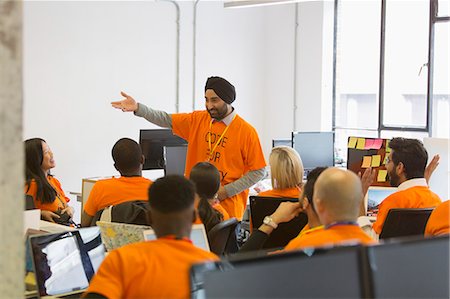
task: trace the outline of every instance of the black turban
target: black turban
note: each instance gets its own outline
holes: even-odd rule
[[[205,92],[208,89],[212,89],[222,100],[228,104],[230,104],[235,101],[236,96],[235,87],[230,83],[226,80],[220,77],[209,77],[206,82],[205,88]]]

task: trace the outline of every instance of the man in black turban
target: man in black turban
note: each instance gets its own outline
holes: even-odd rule
[[[226,80],[220,77],[209,77],[206,82],[205,86],[205,90],[206,108],[211,117],[216,120],[221,120],[231,113],[232,109],[231,105],[234,101],[236,97],[235,87],[230,83]]]
[[[112,102],[112,106],[125,112],[132,111],[138,116],[143,117],[150,122],[159,126],[172,129],[173,133],[188,141],[188,146],[185,169],[185,175],[189,176],[191,168],[199,162],[207,161],[216,166],[221,175],[221,186],[217,194],[221,207],[215,207],[219,210],[225,209],[230,217],[242,218],[246,206],[248,195],[248,188],[262,179],[266,173],[265,169],[266,165],[257,133],[255,129],[238,115],[232,105],[236,98],[235,87],[222,77],[209,77],[206,82],[205,89],[205,105],[206,111],[196,111],[189,113],[181,113],[169,114],[163,111],[154,110],[136,101],[128,95],[122,92],[123,100]]]

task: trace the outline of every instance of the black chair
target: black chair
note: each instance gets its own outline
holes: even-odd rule
[[[307,223],[308,221],[306,214],[302,213],[289,222],[279,224],[278,228],[273,231],[262,247],[264,249],[271,249],[285,247],[289,242],[291,240],[296,237]],[[278,198],[272,197],[250,196],[250,206],[251,224],[253,229],[257,229],[263,222],[264,217],[272,214],[282,202],[288,201],[293,202],[298,202],[298,198]]]
[[[31,195],[25,195],[25,210],[31,210],[36,209],[33,198]]]
[[[237,244],[236,231],[238,227],[239,221],[235,218],[231,218],[219,223],[212,228],[208,233],[208,239],[210,247],[210,251],[220,256],[237,252],[239,248]]]
[[[111,213],[110,217],[106,221],[123,223],[139,225],[150,225],[148,218],[148,201],[144,200],[137,200],[133,201],[129,201],[121,203],[120,204],[105,208],[98,211],[93,218],[91,222],[91,226],[95,226],[97,221],[101,220],[103,213]]]
[[[416,209],[408,208],[397,208],[389,210],[388,214],[385,221],[381,232],[379,238],[384,239],[398,237],[410,236],[419,235],[423,235],[429,217],[434,208],[422,208]]]

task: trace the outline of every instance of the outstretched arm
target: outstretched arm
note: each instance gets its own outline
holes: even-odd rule
[[[161,127],[172,128],[172,120],[171,115],[163,111],[154,110],[146,106],[141,103],[137,103],[132,97],[125,93],[121,91],[121,95],[125,98],[120,101],[111,102],[111,104],[114,108],[122,110],[124,112],[133,112],[137,116],[145,118],[148,121]]]
[[[218,200],[222,200],[235,195],[249,188],[264,178],[267,172],[265,167],[257,170],[250,171],[243,176],[239,179],[235,181],[224,186],[221,186],[218,192]]]

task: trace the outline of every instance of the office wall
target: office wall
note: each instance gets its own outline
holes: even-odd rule
[[[67,2],[55,1],[51,2],[24,2],[24,138],[39,136],[47,140],[54,153],[57,165],[53,172],[60,179],[66,191],[81,191],[81,178],[85,177],[116,174],[109,151],[116,140],[125,136],[138,140],[140,128],[156,128],[144,120],[111,108],[109,102],[120,99],[119,91],[123,90],[149,106],[169,112],[175,112],[176,84],[176,8],[171,2]],[[322,111],[326,101],[330,100],[323,91],[324,75],[322,61],[324,4],[320,2],[299,3],[299,25],[297,83],[293,80],[294,56],[295,4],[255,8],[223,9],[222,1],[199,1],[197,7],[197,20],[195,78],[193,71],[193,37],[194,3],[189,1],[178,2],[180,9],[180,111],[191,112],[195,93],[195,109],[203,109],[204,82],[208,76],[219,75],[229,79],[237,88],[237,99],[234,105],[239,113],[258,130],[267,158],[273,138],[288,137],[293,129],[293,86],[297,84],[298,130],[327,130]]]

